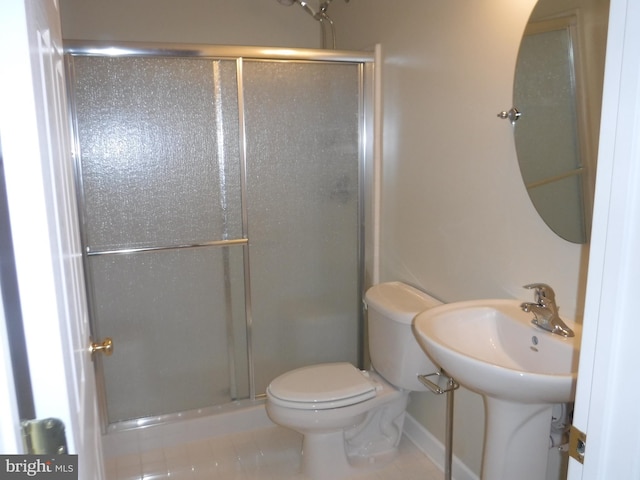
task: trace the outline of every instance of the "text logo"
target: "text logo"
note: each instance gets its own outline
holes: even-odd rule
[[[78,460],[77,455],[0,455],[0,480],[20,480],[25,479],[48,480],[78,480]]]

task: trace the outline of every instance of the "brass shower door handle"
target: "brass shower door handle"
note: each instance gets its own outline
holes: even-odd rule
[[[113,341],[110,337],[106,337],[101,343],[93,342],[90,338],[91,344],[90,342],[89,350],[92,355],[98,352],[104,353],[106,356],[110,356],[113,352]]]

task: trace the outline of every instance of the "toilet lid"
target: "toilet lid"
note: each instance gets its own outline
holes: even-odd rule
[[[344,362],[309,366],[296,369],[282,375],[273,380],[267,390],[273,400],[282,405],[302,409],[326,409],[355,404],[376,396],[376,384],[367,378],[366,374],[362,372],[349,363]]]

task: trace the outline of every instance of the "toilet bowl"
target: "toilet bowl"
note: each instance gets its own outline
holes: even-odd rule
[[[275,423],[303,434],[303,447],[302,472],[312,480],[337,480],[369,468],[386,464],[395,456],[401,436],[410,391],[426,391],[425,387],[417,380],[417,375],[436,372],[438,370],[423,352],[412,333],[411,324],[417,314],[440,303],[428,295],[400,282],[378,284],[367,291],[365,298],[368,313],[369,341],[372,369],[364,372],[347,362],[329,363],[302,367],[283,374],[273,380],[267,389],[266,412]]]

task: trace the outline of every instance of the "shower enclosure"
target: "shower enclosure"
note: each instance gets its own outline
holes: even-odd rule
[[[75,157],[93,339],[113,338],[113,356],[95,355],[104,424],[107,430],[132,427],[210,411],[234,401],[259,399],[271,379],[289,369],[317,362],[346,361],[362,365],[362,295],[365,271],[365,192],[371,179],[373,55],[352,52],[164,45],[104,45],[70,42],[65,46],[75,141]]]

